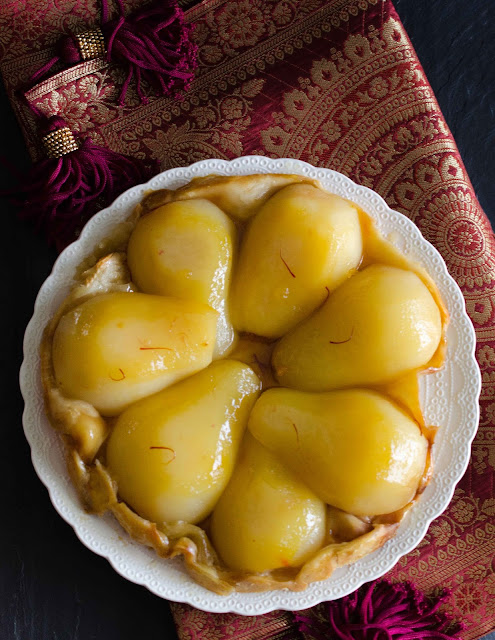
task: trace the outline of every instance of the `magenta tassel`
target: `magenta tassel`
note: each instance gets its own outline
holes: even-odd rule
[[[62,62],[66,65],[72,65],[82,61],[82,59],[78,44],[74,36],[65,36],[58,42],[57,49],[57,54],[48,61],[30,77],[29,82],[32,84],[37,82],[48,74],[48,73],[57,62]]]
[[[109,21],[108,0],[102,0],[102,23],[101,27],[106,43],[108,61],[117,63],[124,67],[127,74],[118,99],[119,106],[124,104],[129,85],[134,79],[139,100],[144,103],[148,101],[143,91],[142,83],[146,82],[158,95],[176,96],[188,89],[192,81],[197,64],[197,45],[191,41],[192,26],[185,23],[183,11],[178,7],[176,0],[156,0],[125,17],[122,0],[118,0],[119,16]],[[33,74],[30,81],[35,83],[45,76],[56,63],[73,64],[82,61],[78,43],[74,36],[66,36],[59,41],[57,54]]]
[[[94,213],[111,203],[118,195],[128,188],[148,180],[157,168],[146,169],[136,160],[96,145],[88,138],[82,141],[77,149],[57,158],[47,158],[34,165],[23,182],[15,191],[10,193],[15,203],[20,206],[20,217],[34,221],[37,229],[45,232],[50,243],[55,243],[60,250],[77,237],[84,225]],[[43,134],[65,127],[66,123],[58,117],[52,117]]]
[[[341,640],[460,640],[456,634],[463,626],[453,622],[447,615],[439,610],[449,593],[445,591],[435,599],[428,598],[409,583],[393,584],[385,580],[365,585],[355,592],[338,600],[324,603],[309,612],[294,613],[300,631],[312,640],[323,640],[329,638]]]
[[[155,91],[157,95],[175,95],[179,92],[188,89],[192,81],[197,63],[197,45],[191,41],[192,26],[185,24],[183,11],[178,7],[176,0],[157,0],[124,18],[123,0],[118,0],[121,15],[117,19],[106,21],[107,10],[107,0],[103,0],[103,20],[102,28],[107,47],[107,59],[117,62],[126,68],[127,76],[119,97],[119,104],[123,105],[129,84],[134,78],[138,95],[142,102],[148,102],[142,90],[142,81],[147,82]]]

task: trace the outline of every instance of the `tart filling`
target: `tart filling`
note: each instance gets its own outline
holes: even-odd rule
[[[435,429],[424,422],[419,401],[419,377],[443,366],[448,315],[432,278],[378,234],[371,219],[352,203],[324,191],[318,182],[290,174],[200,178],[177,190],[150,192],[125,224],[82,265],[76,283],[45,331],[41,347],[43,382],[47,415],[64,440],[69,473],[89,513],[111,512],[133,539],[156,550],[161,557],[183,556],[187,570],[198,583],[220,594],[285,588],[300,590],[382,546],[392,535],[427,483],[432,469],[430,451]]]

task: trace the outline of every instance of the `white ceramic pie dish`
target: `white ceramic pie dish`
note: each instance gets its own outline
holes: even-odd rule
[[[405,554],[418,545],[424,536],[430,522],[446,509],[456,484],[463,475],[470,457],[470,446],[478,425],[481,378],[474,354],[476,340],[474,330],[465,310],[464,299],[458,286],[448,273],[445,263],[436,249],[422,237],[416,226],[403,215],[390,209],[379,195],[332,170],[316,168],[299,160],[247,156],[231,161],[211,159],[161,173],[145,184],[130,189],[87,223],[79,239],[60,255],[50,276],[41,288],[36,301],[33,316],[26,330],[24,342],[24,359],[20,373],[20,384],[25,403],[23,418],[24,431],[31,447],[33,464],[38,475],[48,489],[53,504],[59,513],[74,529],[80,540],[92,551],[107,558],[116,571],[129,580],[143,585],[160,597],[189,604],[209,612],[235,612],[246,615],[255,615],[278,609],[297,610],[346,595],[364,583],[382,576]],[[126,536],[112,516],[97,517],[85,513],[67,474],[59,437],[45,418],[40,373],[39,347],[44,326],[72,287],[75,268],[89,255],[100,240],[111,235],[113,228],[127,217],[149,189],[178,188],[196,177],[208,175],[246,175],[254,173],[278,173],[299,174],[319,180],[324,188],[356,203],[373,218],[379,231],[407,256],[422,265],[437,284],[451,317],[447,333],[447,354],[444,370],[422,378],[421,396],[426,422],[440,426],[433,448],[434,474],[427,488],[402,522],[396,535],[381,548],[353,564],[337,570],[330,579],[312,584],[303,592],[278,591],[220,596],[196,584],[183,568],[181,560],[164,560]]]

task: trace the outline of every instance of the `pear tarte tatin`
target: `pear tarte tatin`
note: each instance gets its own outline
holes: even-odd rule
[[[150,192],[126,222],[86,260],[71,291],[46,328],[41,346],[42,374],[47,416],[64,441],[69,473],[88,512],[100,514],[110,511],[134,540],[154,549],[163,559],[182,555],[188,572],[200,584],[217,593],[279,589],[300,590],[377,549],[394,534],[404,515],[426,486],[431,470],[430,451],[435,429],[424,423],[419,401],[418,377],[443,366],[448,313],[431,278],[378,234],[370,217],[352,203],[323,190],[317,181],[289,174],[198,178],[180,189]]]

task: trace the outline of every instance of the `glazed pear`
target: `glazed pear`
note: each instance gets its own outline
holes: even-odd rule
[[[368,390],[345,390],[321,393],[312,393],[280,388],[265,391],[255,405],[249,419],[249,430],[266,448],[273,452],[290,468],[325,502],[353,514],[370,516],[394,512],[408,504],[414,497],[425,469],[428,444],[415,421],[385,396]]]
[[[349,279],[330,295],[326,303],[311,317],[282,339],[274,350],[272,361],[276,376],[281,385],[314,391],[330,390],[336,388],[384,383],[427,364],[438,348],[442,335],[442,322],[439,308],[427,287],[414,272],[383,265],[371,265]]]
[[[236,361],[220,360],[192,377],[135,404],[120,416],[108,441],[107,456],[108,468],[117,482],[120,496],[141,516],[155,522],[199,522],[209,514],[229,481],[250,410],[259,392],[259,380],[249,367]]]
[[[234,327],[239,330],[270,338],[279,338],[314,311],[324,300],[329,292],[346,279],[359,265],[362,254],[362,238],[358,211],[354,206],[341,198],[306,184],[295,184],[281,189],[266,202],[252,221],[244,237],[232,290],[231,307]]]
[[[209,365],[212,359],[216,331],[217,313],[206,305],[198,302],[137,293],[118,293],[100,294],[87,300],[62,316],[54,333],[52,351],[54,374],[59,390],[67,397],[87,401],[104,415],[116,415],[133,402],[159,390]]]
[[[271,453],[247,433],[242,446],[238,462],[230,482],[214,510],[211,522],[211,536],[215,548],[228,568],[255,572],[262,572],[281,567],[300,566],[322,547],[325,535],[325,504]]]
[[[229,318],[227,295],[229,289],[235,239],[235,229],[233,223],[221,209],[204,198],[186,201],[169,203],[142,217],[138,222],[130,238],[128,246],[128,264],[134,281],[143,292],[195,300],[209,305],[218,312],[217,341],[214,356],[218,357],[226,353],[235,338]]]

